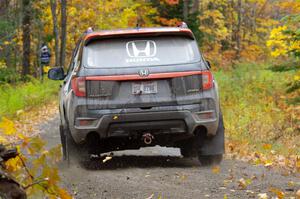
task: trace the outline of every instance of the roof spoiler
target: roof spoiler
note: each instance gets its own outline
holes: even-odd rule
[[[84,44],[85,46],[89,44],[91,42],[97,40],[107,39],[114,38],[129,38],[140,37],[155,36],[153,37],[160,36],[183,36],[193,40],[195,40],[195,38],[191,30],[190,30],[186,28],[173,28],[175,29],[170,28],[163,31],[154,31],[150,29],[144,29],[146,30],[141,29],[134,31],[124,31],[126,32],[120,31],[112,32],[108,33],[102,32],[94,32],[86,35],[84,39],[85,40]]]

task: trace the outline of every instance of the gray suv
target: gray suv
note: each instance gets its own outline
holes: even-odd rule
[[[134,29],[101,31],[85,33],[81,38],[74,50],[68,70],[65,75],[63,68],[52,68],[48,74],[48,78],[56,80],[64,80],[60,93],[60,116],[61,120],[60,131],[64,158],[68,160],[74,156],[81,156],[85,154],[99,154],[116,150],[133,149],[157,145],[171,147],[178,147],[184,157],[198,156],[201,165],[217,164],[221,162],[224,151],[224,128],[222,114],[220,108],[217,83],[210,70],[210,63],[205,61],[199,50],[194,36],[190,29],[183,27],[166,27],[162,28],[138,28]]]

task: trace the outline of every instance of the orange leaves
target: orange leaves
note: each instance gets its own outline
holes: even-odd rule
[[[213,166],[212,169],[212,173],[217,174],[221,173],[220,172],[220,166],[216,165],[217,166]]]
[[[170,5],[177,5],[179,2],[179,0],[165,0],[166,3]]]
[[[59,189],[59,195],[61,199],[72,199],[73,197],[72,196],[67,193],[69,192],[67,192],[63,189]]]
[[[263,144],[263,149],[268,150],[270,150],[272,147],[272,145],[270,144]]]
[[[271,192],[275,194],[276,194],[277,198],[279,199],[283,199],[285,195],[284,192],[283,192],[280,190],[276,188],[271,187],[269,190]]]
[[[42,174],[42,177],[45,179],[47,179],[47,186],[50,187],[55,186],[60,180],[59,174],[58,173],[58,169],[56,168],[52,168],[45,166],[44,166]]]
[[[177,26],[181,24],[181,20],[176,18],[170,19],[169,19],[162,17],[157,17],[157,21],[166,26]]]

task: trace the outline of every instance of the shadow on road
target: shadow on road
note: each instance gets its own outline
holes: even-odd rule
[[[167,168],[168,167],[176,167],[180,168],[189,167],[198,167],[199,165],[197,159],[190,159],[178,157],[166,156],[139,156],[129,155],[125,155],[123,156],[116,156],[109,160],[104,163],[103,162],[103,161],[105,157],[97,158],[92,159],[87,161],[81,162],[81,166],[86,169],[91,170],[104,170],[123,169],[135,167],[138,168],[144,168],[163,167]]]

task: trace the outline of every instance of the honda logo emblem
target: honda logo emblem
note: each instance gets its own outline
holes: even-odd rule
[[[154,41],[150,40],[134,40],[136,41],[131,41],[126,43],[126,48],[128,56],[132,58],[146,58],[153,57],[156,55],[157,49],[156,44]]]
[[[141,69],[139,72],[139,76],[144,77],[150,76],[149,75],[150,73],[148,69]]]

